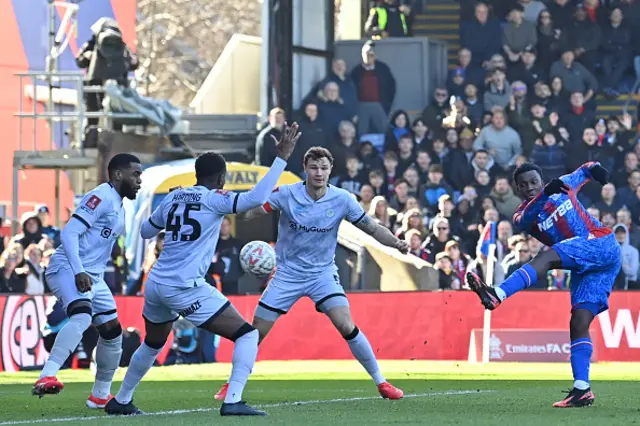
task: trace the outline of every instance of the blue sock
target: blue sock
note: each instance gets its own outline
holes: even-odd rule
[[[571,363],[574,380],[574,387],[583,390],[589,388],[589,373],[591,357],[593,352],[593,346],[590,338],[580,338],[571,342]]]
[[[519,291],[529,287],[533,284],[538,281],[537,273],[533,267],[529,264],[526,264],[514,272],[501,284],[496,289],[501,301],[511,296]],[[504,292],[504,298],[502,295],[500,291]]]

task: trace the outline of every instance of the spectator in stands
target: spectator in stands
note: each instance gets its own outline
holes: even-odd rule
[[[432,159],[435,164],[442,164],[448,151],[443,137],[436,137],[432,143]]]
[[[630,243],[633,247],[640,248],[640,228],[633,223],[631,213],[628,208],[624,207],[616,212],[616,218],[617,222],[622,224],[626,226],[629,236]]]
[[[615,238],[621,247],[622,257],[621,255],[622,265],[622,270],[625,276],[625,284],[624,289],[634,288],[637,280],[638,272],[640,265],[640,256],[637,248],[633,247],[630,243],[629,235],[627,227],[623,224],[619,223],[614,226]]]
[[[484,107],[483,102],[481,102],[478,96],[478,86],[471,84],[467,84],[465,87],[464,101],[469,115],[476,123],[481,123],[484,112]],[[483,87],[483,85],[479,87]]]
[[[519,0],[520,5],[523,7],[523,19],[531,23],[536,24],[538,21],[539,15],[546,9],[546,5],[542,2],[537,0]]]
[[[548,4],[548,9],[551,14],[556,29],[563,29],[567,28],[572,24],[575,11],[574,3],[567,0],[552,0],[554,1]]]
[[[502,46],[510,65],[518,63],[521,58],[521,54],[527,46],[535,46],[537,42],[537,32],[535,24],[524,20],[523,15],[524,8],[518,2],[511,7],[508,19],[510,21],[503,27],[502,42]]]
[[[450,230],[449,223],[447,219],[443,217],[436,217],[431,224],[432,233],[426,238],[422,246],[423,249],[427,252],[428,256],[427,261],[431,263],[435,263],[435,256],[439,253],[445,250],[446,244],[449,240],[454,240],[459,243],[459,239],[455,236],[451,235]]]
[[[609,22],[604,24],[601,48],[603,52],[602,61],[602,65],[604,77],[603,83],[604,89],[604,93],[609,96],[616,97],[619,95],[618,86],[624,74],[631,63],[631,49],[630,30],[628,26],[623,23],[623,16],[620,8],[616,8],[611,11],[610,15]]]
[[[333,137],[337,131],[340,123],[343,121],[352,121],[355,117],[356,110],[349,111],[344,101],[340,96],[338,83],[332,82],[327,82],[323,90],[323,99],[318,101],[319,118],[323,128],[325,129],[329,137]]]
[[[434,90],[433,101],[422,111],[422,119],[428,128],[434,130],[442,128],[442,121],[451,111],[451,106],[449,102],[449,95],[447,89],[443,87],[439,87]]]
[[[612,149],[612,155],[614,155],[614,162],[617,170],[624,162],[624,155],[628,152],[632,151],[637,145],[636,133],[633,127],[633,120],[630,114],[624,114],[622,119],[612,116],[608,118],[606,124],[607,128],[607,132],[603,141],[607,143]]]
[[[484,86],[484,69],[478,64],[474,64],[472,61],[472,54],[470,50],[463,47],[458,52],[458,59],[457,68],[462,70],[466,84],[470,83],[476,85],[476,87],[480,86]]]
[[[444,179],[443,166],[438,164],[435,164],[430,166],[428,174],[428,181],[420,187],[418,196],[419,196],[420,205],[427,211],[429,215],[433,216],[437,213],[438,201],[441,196],[446,195],[450,195],[454,192],[449,184]]]
[[[445,247],[445,251],[448,255],[451,260],[452,267],[455,273],[460,280],[461,283],[465,284],[465,276],[469,263],[471,262],[471,258],[467,255],[463,253],[457,241],[451,240],[446,243]]]
[[[346,174],[339,176],[336,185],[338,187],[346,190],[355,195],[359,194],[362,186],[364,182],[364,178],[360,172],[360,162],[357,156],[349,154],[346,158]]]
[[[423,217],[421,212],[419,208],[411,208],[402,214],[401,226],[397,229],[395,233],[396,237],[400,239],[404,239],[408,231],[412,230],[416,230],[421,237],[427,234],[427,230],[425,226]]]
[[[444,290],[459,290],[461,287],[461,282],[452,266],[452,261],[446,252],[438,252],[435,257],[435,261],[434,265],[439,274],[439,289]]]
[[[398,143],[401,137],[405,135],[411,137],[410,132],[410,124],[409,117],[406,111],[402,110],[397,110],[391,115],[385,135],[385,140],[383,148],[384,151],[394,151],[398,152]]]
[[[442,160],[442,165],[446,182],[456,191],[462,191],[465,186],[473,181],[473,170],[467,155],[466,148],[462,148],[462,143],[456,143],[456,146],[450,146],[446,154]],[[472,145],[472,141],[465,140],[464,144],[467,148]],[[457,136],[454,129],[449,129],[448,132],[453,132]],[[469,139],[469,135],[465,134],[465,138]],[[471,133],[468,129],[467,133]]]
[[[598,90],[598,82],[592,73],[582,64],[575,61],[575,53],[571,50],[565,50],[562,55],[561,59],[557,61],[551,66],[550,75],[551,78],[559,77],[562,84],[561,88],[555,89],[552,81],[552,89],[555,93],[563,90],[567,93],[572,93],[579,92],[584,95],[583,104],[589,102]]]
[[[509,265],[512,261],[516,260],[517,253],[515,249],[517,244],[521,242],[526,242],[526,238],[521,234],[516,234],[508,238],[506,247],[507,247],[508,252],[502,259],[501,263],[503,270],[507,271]]]
[[[425,150],[430,148],[431,133],[430,130],[422,118],[418,118],[413,121],[412,126],[413,145],[415,150],[419,150],[424,147]]]
[[[455,235],[464,240],[468,235],[466,227],[462,218],[456,210],[452,197],[448,195],[442,195],[438,201],[438,214],[434,217],[443,217],[448,219],[451,235]]]
[[[359,146],[356,137],[356,127],[349,121],[342,121],[339,125],[338,131],[339,135],[339,139],[332,144],[331,144],[329,148],[334,157],[334,163],[332,171],[332,176],[340,176],[346,174],[346,160],[347,156],[357,156]]]
[[[567,111],[561,114],[560,119],[560,126],[566,128],[569,134],[570,140],[572,147],[578,146],[581,136],[584,141],[584,131],[595,122],[595,113],[584,106],[585,98],[581,92],[572,92],[570,99],[571,108]],[[594,128],[593,130],[593,136],[597,139]]]
[[[36,244],[30,244],[25,251],[25,267],[28,268],[28,273],[26,274],[25,293],[29,295],[41,295],[45,293],[45,280],[44,273],[45,271],[41,263],[42,261],[43,253]]]
[[[465,87],[467,82],[464,69],[460,67],[457,67],[450,72],[446,85],[448,92],[453,96],[457,98],[461,98],[464,94]]]
[[[422,242],[420,231],[413,229],[409,229],[404,235],[404,239],[409,245],[409,250],[408,254],[415,256],[425,261],[429,260],[428,259],[428,253],[421,248]]]
[[[428,170],[432,162],[431,156],[429,152],[425,149],[420,149],[417,151],[415,167],[418,172],[420,183],[423,184],[427,182],[428,178]]]
[[[340,97],[343,101],[346,109],[356,114],[358,106],[358,98],[356,88],[350,75],[346,73],[346,65],[344,59],[337,58],[332,61],[332,70],[325,78],[314,87],[309,97],[313,98],[314,97],[321,101],[325,101],[324,88],[329,81],[338,84]]]
[[[386,129],[387,118],[394,100],[396,92],[396,82],[389,67],[382,61],[376,60],[375,45],[372,41],[367,41],[362,48],[362,63],[356,66],[351,73],[358,95],[358,132],[361,136],[368,133],[384,133]]]
[[[377,223],[391,230],[392,226],[395,222],[397,211],[391,208],[386,201],[385,197],[381,196],[377,196],[372,199],[370,210],[368,211],[368,215],[374,218]]]
[[[285,120],[285,113],[283,109],[279,108],[273,108],[269,113],[268,121],[269,123],[258,135],[256,142],[255,157],[256,165],[270,166],[277,156],[275,142],[281,138],[283,128]]]
[[[570,107],[569,99],[570,95],[564,90],[562,78],[558,77],[552,77],[551,79],[549,96],[548,101],[546,104],[548,109],[555,112],[562,112],[568,110]]]
[[[369,172],[369,185],[373,188],[375,196],[382,196],[386,199],[388,192],[388,187],[385,181],[384,177],[384,173],[382,169],[374,170]]]
[[[610,212],[603,212],[600,219],[602,224],[606,227],[612,230],[616,223],[616,217],[614,213]]]
[[[58,247],[61,243],[60,238],[60,229],[52,225],[50,215],[49,208],[45,205],[41,205],[36,208],[36,211],[41,223],[41,232],[47,236],[53,243],[54,247]]]
[[[478,66],[485,66],[493,55],[501,51],[501,34],[502,32],[499,21],[495,18],[489,16],[489,7],[484,3],[478,3],[475,8],[475,16],[473,21],[469,22],[464,22],[461,27],[461,31],[460,38],[462,47],[469,49],[472,55],[472,63]]]
[[[373,170],[379,170],[383,168],[381,157],[378,151],[371,142],[365,140],[359,143],[359,155],[362,165],[362,171],[366,177],[368,173]]]
[[[215,258],[211,269],[219,277],[223,294],[228,295],[240,294],[238,282],[243,273],[240,263],[239,254],[243,244],[232,235],[232,225],[230,217],[225,217],[221,224],[220,231],[220,235],[216,249]]]
[[[509,167],[522,152],[522,143],[518,134],[513,128],[508,125],[504,111],[496,109],[492,115],[491,124],[482,129],[473,144],[474,149],[478,150],[482,149],[486,149],[493,158],[497,164],[507,171]]]
[[[563,146],[557,143],[556,137],[553,132],[545,131],[536,142],[531,153],[531,161],[542,169],[544,178],[548,180],[560,177],[566,173],[566,165],[567,157]]]
[[[366,183],[361,186],[359,196],[359,203],[361,207],[362,207],[364,211],[368,211],[370,207],[372,199],[375,195],[374,191],[371,185]]]
[[[390,207],[398,212],[403,211],[410,195],[409,190],[409,185],[407,181],[402,178],[400,178],[395,181],[394,188],[394,195],[390,197],[389,204]]]
[[[476,190],[479,197],[485,197],[489,195],[493,187],[491,179],[489,173],[485,170],[478,170],[475,174],[475,181],[473,185]]]
[[[395,183],[398,178],[397,168],[398,164],[398,158],[397,154],[393,151],[388,151],[384,153],[383,163],[384,167],[384,177],[387,189],[387,194],[391,196],[394,192]]]
[[[13,247],[9,246],[0,256],[0,293],[24,293],[26,286],[26,277],[28,273],[28,269],[20,265],[23,261],[15,246]]]
[[[622,188],[621,191],[629,184],[629,189],[631,194],[635,199],[635,190],[637,187],[637,185],[631,185],[630,179],[634,171],[638,171],[638,159],[637,155],[633,152],[629,152],[625,154],[624,164],[624,168],[620,169],[614,171],[612,175],[611,182],[618,188]],[[625,198],[628,198],[627,194],[625,194]]]
[[[508,105],[512,95],[510,83],[506,81],[506,71],[502,68],[496,68],[491,73],[491,79],[484,94],[484,109],[486,113],[492,110],[495,105],[505,109]]]
[[[610,183],[602,186],[601,193],[601,199],[595,203],[595,207],[599,209],[602,214],[607,213],[611,213],[615,215],[624,205],[622,201],[617,198],[616,193],[616,189],[614,185]]]
[[[26,212],[21,216],[22,233],[15,236],[12,241],[19,243],[24,250],[25,248],[32,244],[37,244],[44,238],[46,238],[42,231],[42,224],[38,215],[36,212]]]
[[[538,17],[537,26],[537,43],[536,48],[537,54],[537,63],[543,70],[548,71],[551,65],[559,56],[560,38],[562,33],[562,29],[557,27],[555,22],[552,20],[552,16],[550,10],[543,10]]]
[[[476,251],[476,257],[468,266],[467,270],[475,272],[484,282],[490,282],[487,278],[487,258],[484,254],[481,253],[479,245]],[[499,262],[494,263],[493,279],[492,286],[498,286],[503,282],[505,277],[505,273],[501,266]]]
[[[382,4],[378,4],[370,10],[369,16],[365,24],[364,31],[367,36],[375,36],[383,38],[394,37],[406,37],[410,35],[407,19],[411,12],[409,7],[405,5],[398,5],[398,0],[383,0]]]
[[[599,50],[602,39],[601,29],[597,24],[589,20],[583,3],[579,3],[576,8],[573,22],[567,27],[563,33],[563,42],[565,49],[574,51],[575,59],[583,65],[594,75],[600,52]],[[565,82],[565,86],[571,91],[572,90]]]
[[[407,182],[409,186],[409,194],[414,195],[412,196],[417,196],[418,190],[421,184],[418,171],[416,167],[412,164],[403,172],[403,177]]]
[[[302,134],[293,151],[289,159],[286,169],[302,178],[304,171],[303,165],[304,155],[308,149],[314,146],[328,147],[328,141],[333,140],[335,131],[332,130],[330,136],[325,131],[319,120],[318,105],[312,101],[303,106],[303,115],[299,121],[300,130]]]
[[[600,6],[600,0],[584,0],[584,7],[588,20],[597,25],[602,29],[607,25],[609,14],[605,8]],[[609,3],[613,6],[613,1]]]
[[[500,176],[495,181],[494,187],[490,194],[494,199],[496,203],[496,207],[499,213],[504,216],[510,218],[512,217],[516,210],[522,202],[522,199],[515,194],[509,182],[509,179],[505,176]]]
[[[505,277],[509,277],[515,271],[527,263],[532,259],[530,250],[527,243],[524,241],[516,243],[514,251],[514,255],[512,259],[506,266],[507,268]]]
[[[508,79],[513,82],[520,81],[524,83],[531,91],[538,82],[546,80],[546,71],[536,63],[537,53],[534,45],[526,46],[521,55],[522,60],[510,67],[508,74]]]
[[[486,149],[478,149],[475,154],[471,162],[472,167],[474,172],[474,177],[477,178],[479,173],[483,171],[487,173],[489,178],[491,182],[499,175],[504,173],[500,171],[500,167],[495,164],[495,160],[493,158]]]

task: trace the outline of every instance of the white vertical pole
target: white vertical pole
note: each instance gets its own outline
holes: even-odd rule
[[[490,359],[490,344],[491,322],[491,310],[485,310],[484,315],[483,333],[482,354],[482,363],[488,363]],[[487,285],[492,287],[494,283],[494,275],[495,263],[497,259],[495,255],[496,249],[496,245],[492,243],[489,247],[489,253],[487,259],[487,263],[485,280]]]

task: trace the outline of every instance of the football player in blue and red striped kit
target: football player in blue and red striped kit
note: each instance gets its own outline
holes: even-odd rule
[[[563,269],[572,270],[570,335],[571,341],[571,363],[575,385],[564,400],[554,403],[553,407],[575,407],[592,405],[594,398],[589,382],[589,370],[593,348],[589,333],[589,327],[596,315],[608,309],[608,300],[615,278],[621,268],[621,251],[612,231],[590,215],[577,198],[577,193],[584,184],[593,179],[603,185],[607,183],[608,171],[597,162],[591,162],[583,165],[572,173],[553,180],[543,185],[541,168],[531,163],[522,164],[514,172],[514,181],[520,194],[525,200],[514,214],[513,223],[519,231],[528,233],[550,248],[513,273],[499,286],[494,288],[487,286],[475,273],[467,273],[467,283],[478,296],[486,309],[492,310],[498,307],[505,299],[537,282],[539,277],[545,277],[549,270]]]

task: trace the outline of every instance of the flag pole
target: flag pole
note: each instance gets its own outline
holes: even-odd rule
[[[490,344],[491,322],[491,310],[485,310],[484,313],[483,336],[482,351],[482,363],[488,363],[490,359]],[[495,263],[497,260],[495,256],[496,248],[496,244],[490,244],[489,247],[487,259],[486,275],[485,279],[488,286],[493,287],[494,281],[494,275]]]

